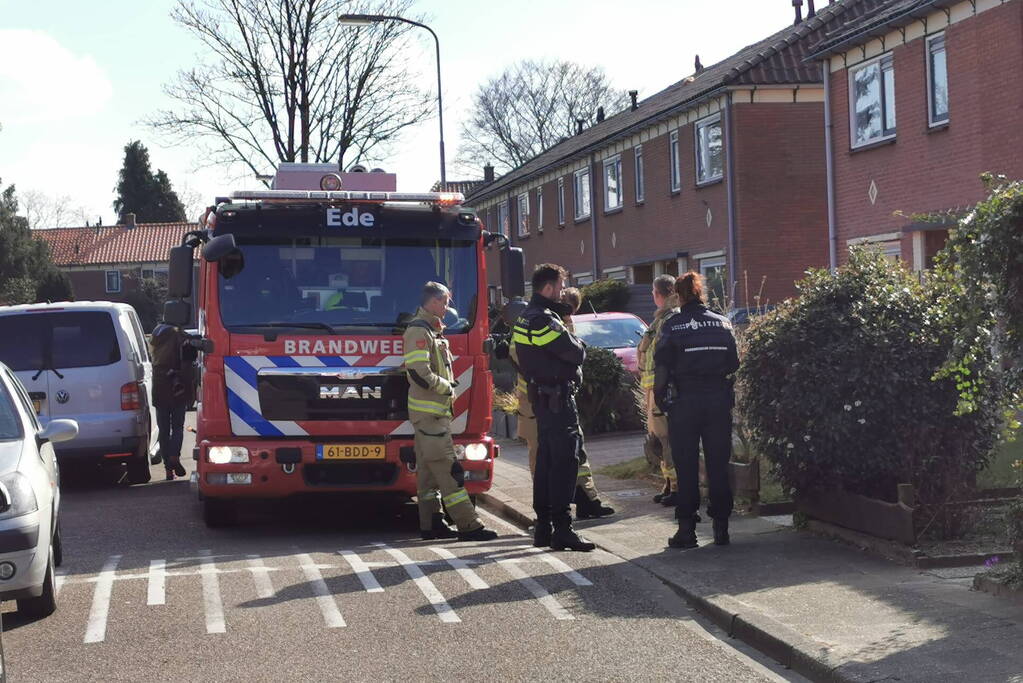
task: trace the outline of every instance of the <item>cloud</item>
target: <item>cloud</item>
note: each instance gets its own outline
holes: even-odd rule
[[[33,122],[54,122],[96,113],[112,97],[113,87],[107,76],[91,56],[74,54],[45,32],[33,30],[11,29],[0,29],[0,122],[15,124]]]

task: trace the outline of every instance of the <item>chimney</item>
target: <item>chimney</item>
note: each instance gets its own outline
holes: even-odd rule
[[[631,111],[635,111],[638,107],[637,100],[638,94],[638,90],[629,90],[628,93],[631,99]]]
[[[803,0],[792,0],[792,4],[795,10],[795,16],[794,25],[798,25],[803,22],[802,10],[803,4]]]
[[[123,222],[125,229],[130,230],[134,229],[136,226],[136,213],[130,212],[125,214],[123,218]]]
[[[489,183],[494,182],[495,178],[494,168],[489,162],[483,167],[484,175],[484,182]]]
[[[702,63],[698,54],[695,57],[695,72],[698,76],[705,68]]]
[[[578,135],[582,133],[585,122],[585,119],[579,118],[575,120],[577,125],[577,130],[576,134]]]
[[[815,6],[815,0],[807,0],[808,10],[807,19],[814,17],[816,15]]]
[[[597,110],[596,119],[597,123],[603,122],[605,119],[605,109],[601,106]]]

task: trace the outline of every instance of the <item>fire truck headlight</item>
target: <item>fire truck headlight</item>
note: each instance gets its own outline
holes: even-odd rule
[[[474,443],[466,446],[465,449],[465,458],[468,460],[479,461],[487,459],[488,451],[486,445],[482,443]]]
[[[232,446],[213,446],[208,449],[207,456],[208,461],[213,464],[246,464],[250,461],[248,449],[244,447]]]

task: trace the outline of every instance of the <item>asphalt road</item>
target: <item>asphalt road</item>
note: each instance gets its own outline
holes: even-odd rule
[[[516,529],[487,514],[485,521],[503,535],[487,545],[419,541],[413,506],[392,501],[333,500],[254,506],[236,529],[206,530],[186,481],[164,482],[158,465],[151,485],[125,487],[94,478],[65,479],[62,518],[65,554],[56,614],[41,621],[26,622],[5,602],[3,643],[11,681],[88,680],[118,681],[157,680],[658,680],[747,681],[782,680],[786,673],[748,651],[736,649],[711,627],[701,624],[681,599],[643,569],[603,551],[586,554],[536,552]]]

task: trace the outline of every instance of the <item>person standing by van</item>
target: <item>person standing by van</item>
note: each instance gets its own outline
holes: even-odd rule
[[[190,346],[186,346],[184,335],[179,328],[162,322],[153,331],[151,341],[153,364],[153,404],[156,410],[159,439],[159,452],[164,463],[167,481],[173,480],[175,476],[184,477],[187,473],[180,461],[184,432],[184,424],[187,407],[194,402],[195,384],[193,376],[193,363],[197,356],[197,350]]]

